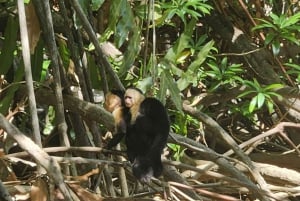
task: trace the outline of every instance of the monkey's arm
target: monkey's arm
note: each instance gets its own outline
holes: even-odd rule
[[[151,147],[148,149],[152,151],[148,152],[148,157],[151,158],[154,156],[155,158],[155,155],[159,154],[159,156],[166,145],[168,136],[168,134],[158,134],[154,137]]]
[[[115,136],[109,141],[107,146],[105,147],[108,149],[110,149],[118,144],[122,139],[125,135],[126,134],[122,132],[120,133],[115,134]]]

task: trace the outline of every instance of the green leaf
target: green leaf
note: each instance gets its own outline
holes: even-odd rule
[[[251,88],[255,89],[256,92],[257,90],[257,92],[261,90],[261,88],[259,84],[255,78],[253,81],[246,80],[245,79],[243,83]]]
[[[131,67],[134,62],[140,51],[140,39],[141,41],[140,35],[140,31],[136,26],[136,28],[135,30],[131,30],[133,31],[133,35],[132,36],[129,40],[129,43],[125,53],[124,52],[123,62],[118,73],[120,76],[124,76]]]
[[[257,107],[260,108],[262,107],[265,101],[265,95],[262,93],[258,93],[257,98]]]
[[[277,30],[277,27],[270,22],[266,20],[262,19],[256,19],[262,22],[263,23],[252,28],[252,31],[254,31],[258,29],[269,28],[273,28],[271,29]]]
[[[182,51],[178,56],[176,62],[177,63],[184,63],[186,60],[191,54],[191,52],[189,51]]]
[[[171,143],[168,143],[168,147],[175,152],[177,152],[179,148],[179,145]]]
[[[88,63],[87,61],[88,66],[88,71],[90,78],[93,90],[94,89],[100,89],[102,86],[101,80],[99,78],[99,67],[96,63],[93,56],[89,53],[87,53],[87,54]]]
[[[143,79],[138,81],[137,86],[137,88],[141,89],[143,92],[147,91],[152,85],[153,87],[153,79],[150,75],[149,77],[147,77]]]
[[[279,54],[280,50],[280,41],[278,40],[274,40],[272,44],[272,51],[275,57],[276,56]]]
[[[197,81],[197,76],[195,76],[195,72],[188,70],[187,71],[182,73],[179,79],[178,81],[177,79],[177,85],[180,91],[184,90],[185,89],[191,84]]]
[[[278,89],[283,87],[283,85],[279,83],[275,83],[277,84],[272,84],[265,87],[264,89],[267,90],[271,90]]]
[[[267,45],[271,43],[276,36],[274,33],[268,33],[264,42],[265,45]]]
[[[120,2],[121,1],[111,1],[110,10],[109,19],[109,23],[107,28],[102,35],[101,41],[105,41],[115,32],[117,23],[119,19],[121,12],[120,14],[120,10],[122,5]]]
[[[282,95],[279,94],[275,92],[268,92],[268,95],[271,95],[277,97],[278,99],[282,99]]]
[[[159,61],[161,62],[157,65],[160,67],[162,67],[166,69],[171,69],[172,74],[177,76],[180,77],[181,77],[184,72],[184,71],[176,66],[174,61],[168,60],[164,58],[163,58]]]
[[[165,59],[172,61],[176,61],[178,57],[181,53],[183,51],[187,48],[189,47],[189,42],[191,38],[197,21],[192,19],[188,25],[186,26],[184,31],[176,42],[174,46],[168,50],[166,56],[165,54]]]
[[[168,85],[167,79],[165,77],[165,73],[163,70],[160,75],[161,77],[159,85],[159,89],[157,95],[157,97],[165,106],[166,102],[166,98],[167,90],[169,86]]]
[[[300,45],[299,39],[295,37],[289,33],[287,34],[282,34],[281,37],[286,39],[296,44],[296,45]]]
[[[42,66],[42,70],[40,78],[40,82],[44,82],[46,79],[48,75],[48,71],[49,73],[48,69],[50,65],[51,61],[49,60],[43,60]]]
[[[182,102],[180,94],[180,90],[178,89],[177,85],[174,81],[172,76],[168,70],[163,70],[161,74],[161,79],[163,79],[163,83],[164,81],[166,85],[169,90],[171,97],[171,99],[175,106],[179,111],[182,111]]]
[[[272,101],[267,101],[267,104],[268,112],[271,113],[274,111],[274,105]]]
[[[295,64],[291,63],[285,63],[284,65],[294,68],[300,71],[300,65]],[[299,71],[299,73],[300,73],[300,72]]]
[[[300,29],[300,26],[296,24],[297,25],[292,25],[288,27],[287,27],[284,29],[288,31],[288,33],[295,32],[296,31],[297,33]]]
[[[61,39],[58,39],[58,47],[59,53],[62,59],[63,65],[66,68],[64,69],[68,69],[70,62],[70,58],[71,56],[69,50],[65,41]]]
[[[17,18],[15,18],[10,15],[9,15],[6,26],[4,36],[4,43],[0,46],[2,47],[0,57],[0,74],[4,74],[5,75],[11,66],[13,62],[14,54],[14,52],[16,49],[17,38],[18,34],[19,26]]]
[[[222,82],[214,82],[211,86],[208,91],[211,92],[212,92],[216,90],[221,86]]]
[[[186,75],[185,77],[181,77],[177,82],[177,85],[180,91],[181,91],[187,88],[191,83],[189,79],[188,80]]]
[[[130,31],[132,31],[135,27],[135,22],[132,10],[127,0],[122,0],[121,3],[122,4],[119,11],[121,15],[116,27],[115,34],[115,40],[117,48],[120,48],[123,44],[127,38]],[[118,11],[113,11],[116,12]]]
[[[212,40],[210,41],[204,45],[200,52],[197,55],[196,59],[189,65],[188,69],[192,71],[196,71],[195,70],[201,67],[199,66],[205,61],[209,54],[212,50],[215,50],[214,45],[214,41]]]
[[[257,96],[256,96],[252,98],[249,105],[249,112],[252,113],[256,107],[257,101]]]
[[[31,58],[32,70],[32,76],[34,81],[38,81],[39,83],[42,79],[46,78],[42,76],[43,69],[43,65],[44,57],[43,59],[44,50],[43,52],[44,45],[42,41],[43,40],[40,40],[37,45],[35,49],[35,51]]]
[[[280,17],[273,13],[270,13],[270,18],[271,16],[272,20],[278,24],[278,23],[280,19]]]
[[[211,72],[213,76],[214,75],[221,75],[221,71],[217,64],[216,63],[212,61],[212,62],[206,64],[214,71],[207,71],[206,73],[210,74],[208,73]]]
[[[299,22],[300,18],[300,14],[299,12],[297,13],[296,14],[289,17],[284,16],[284,20],[285,19],[281,25],[280,27],[282,28],[286,28],[287,27],[295,24]]]
[[[11,105],[12,104],[15,92],[19,89],[19,84],[14,84],[23,80],[24,74],[24,64],[22,63],[23,64],[19,66],[14,73],[14,77],[13,84],[8,88],[6,89],[8,90],[5,95],[5,96],[0,102],[0,113],[3,114],[7,114],[7,112]]]

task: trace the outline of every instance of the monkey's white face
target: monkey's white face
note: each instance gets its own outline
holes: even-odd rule
[[[129,108],[131,108],[132,107],[134,103],[133,102],[133,98],[129,96],[125,96],[124,99],[125,97],[125,106]]]
[[[125,93],[124,98],[125,106],[129,108],[130,108],[138,103],[140,99],[143,99],[143,95],[139,94],[141,93],[134,89],[127,89]]]

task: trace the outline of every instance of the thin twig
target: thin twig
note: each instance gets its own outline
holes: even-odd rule
[[[32,124],[34,141],[41,147],[42,146],[40,132],[39,123],[37,112],[36,102],[35,97],[31,67],[30,51],[28,34],[25,11],[24,0],[18,0],[18,7],[19,21],[21,38],[22,50],[23,59],[24,63],[25,73],[26,84],[28,92],[29,100],[29,105],[31,117],[31,122]]]

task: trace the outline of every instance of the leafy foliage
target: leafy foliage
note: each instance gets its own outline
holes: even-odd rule
[[[280,50],[280,44],[283,39],[285,39],[288,41],[295,43],[296,45],[300,45],[299,39],[296,37],[299,35],[300,25],[299,26],[300,18],[300,13],[297,13],[291,16],[287,16],[286,14],[283,14],[279,16],[273,13],[270,14],[271,21],[269,21],[262,19],[257,19],[262,23],[253,28],[253,30],[268,29],[269,29],[269,31],[266,36],[265,42],[265,46],[271,44],[273,53],[274,55],[278,55]]]
[[[288,74],[295,75],[296,77],[296,81],[298,85],[300,82],[300,65],[292,63],[286,63],[285,65],[291,68],[291,69],[287,71]]]
[[[214,61],[210,61],[210,62],[206,64],[209,66],[211,70],[208,70],[204,72],[204,74],[212,79],[212,83],[210,89],[209,87],[209,91],[214,91],[221,87],[234,87],[238,85],[237,81],[238,82],[241,83],[242,81],[242,77],[241,79],[240,75],[243,71],[242,66],[241,64],[234,64],[228,65],[228,61],[227,57],[224,57],[220,63],[221,64],[218,64]]]
[[[206,3],[208,1],[206,0],[177,0],[165,1],[165,0],[160,2],[162,8],[165,9],[163,20],[168,22],[169,21],[176,15],[185,23],[183,24],[187,24],[186,18],[187,19],[189,15],[190,16],[195,19],[197,19],[205,14],[209,14],[212,9],[210,5]]]
[[[252,81],[244,80],[244,84],[250,88],[250,89],[243,93],[239,95],[240,98],[243,97],[247,96],[251,94],[254,94],[249,104],[249,111],[250,113],[254,111],[255,110],[262,108],[263,105],[266,104],[270,113],[273,112],[274,102],[272,98],[273,97],[282,98],[282,96],[275,92],[273,91],[282,87],[284,86],[281,84],[272,84],[264,87],[260,85],[256,79]]]

